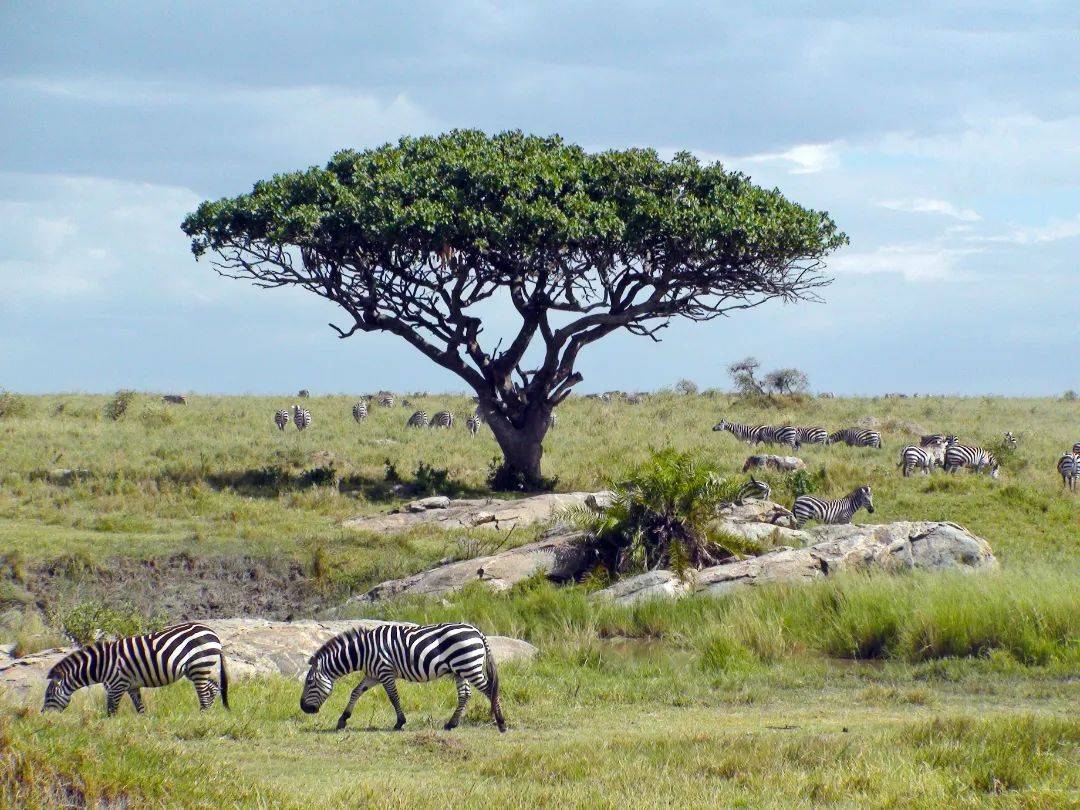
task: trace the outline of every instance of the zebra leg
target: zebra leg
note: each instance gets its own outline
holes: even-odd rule
[[[144,714],[146,710],[141,696],[140,687],[132,687],[127,692],[135,709],[138,714]]]
[[[498,728],[500,732],[505,732],[506,728],[505,719],[502,711],[501,702],[498,691],[497,679],[488,678],[486,674],[482,674],[473,682],[477,689],[487,697],[491,705],[492,711]]]
[[[458,700],[456,709],[453,714],[444,727],[447,731],[455,728],[459,725],[460,719],[471,695],[471,686],[464,678],[456,677],[456,684]]]
[[[396,713],[396,722],[394,730],[401,730],[406,723],[406,718],[402,710],[399,699],[395,681],[393,675],[387,675],[380,680],[388,697]]]
[[[107,716],[111,716],[115,714],[119,706],[120,700],[127,690],[124,683],[105,683],[106,693],[106,712]]]
[[[200,710],[204,711],[210,708],[214,701],[217,690],[216,685],[207,674],[201,672],[192,674],[188,676],[193,684],[197,694]]]
[[[351,716],[355,704],[361,695],[379,682],[376,678],[365,678],[355,687],[351,694],[347,705],[339,719],[336,728],[338,730],[343,730],[346,726],[348,720]]]

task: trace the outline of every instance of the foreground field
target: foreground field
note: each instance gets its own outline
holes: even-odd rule
[[[709,430],[719,418],[841,427],[871,416],[880,422],[887,450],[805,447],[805,485],[832,497],[869,482],[878,510],[855,520],[950,519],[987,538],[1003,566],[999,576],[848,578],[808,588],[770,588],[722,601],[701,598],[629,608],[598,607],[584,586],[560,589],[537,580],[497,596],[473,589],[447,601],[392,604],[366,614],[423,621],[462,619],[489,631],[530,639],[542,649],[536,664],[507,666],[503,678],[510,733],[498,736],[478,698],[459,732],[440,730],[453,702],[451,684],[405,688],[406,731],[389,732],[391,712],[381,692],[364,696],[347,733],[327,733],[347,694],[343,685],[316,719],[298,712],[298,686],[278,679],[239,684],[232,711],[197,715],[189,686],[149,694],[149,716],[103,719],[100,693],[84,694],[59,718],[8,704],[0,717],[0,795],[9,804],[51,804],[115,797],[160,804],[450,806],[798,805],[822,802],[853,806],[1071,806],[1080,800],[1080,726],[1073,711],[1080,697],[1080,497],[1063,492],[1053,462],[1080,437],[1080,403],[1048,400],[956,399],[818,399],[783,409],[753,409],[726,396],[659,394],[638,406],[571,399],[546,443],[545,470],[564,489],[598,489],[662,446],[701,450],[736,475],[749,451],[732,437]],[[121,420],[101,416],[109,397],[72,396],[26,397],[17,413],[0,420],[0,548],[5,562],[0,588],[6,639],[30,649],[57,640],[57,621],[85,615],[105,579],[133,602],[117,614],[131,625],[163,608],[153,592],[138,589],[139,564],[163,568],[171,555],[184,554],[176,577],[200,575],[174,619],[245,609],[239,602],[208,606],[205,597],[246,571],[258,571],[272,612],[314,613],[379,580],[419,570],[441,559],[473,556],[491,540],[425,530],[393,538],[344,530],[340,520],[389,508],[400,501],[385,473],[387,461],[408,485],[421,462],[447,470],[450,489],[484,493],[487,465],[497,450],[489,435],[403,428],[409,409],[376,410],[362,426],[350,419],[351,396],[308,399],[315,424],[306,433],[277,433],[270,418],[289,398],[193,398],[190,405],[166,407],[150,396],[138,397]],[[898,449],[923,431],[950,432],[990,446],[1008,429],[1022,438],[999,481],[968,475],[901,478],[896,466]],[[418,408],[470,411],[465,397],[411,397]],[[778,501],[791,503],[792,481],[771,476]]]

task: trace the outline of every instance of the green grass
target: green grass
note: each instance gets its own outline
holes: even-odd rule
[[[857,521],[952,520],[987,538],[1001,562],[1001,572],[984,576],[849,576],[804,587],[782,585],[745,591],[727,599],[695,598],[622,607],[594,601],[588,585],[560,589],[536,578],[498,595],[474,585],[451,598],[352,608],[356,614],[423,621],[467,620],[490,632],[530,639],[542,651],[535,663],[507,665],[501,673],[511,733],[496,734],[482,697],[474,700],[461,730],[440,731],[454,703],[451,683],[403,688],[408,730],[392,734],[390,706],[377,690],[362,698],[347,733],[328,734],[349,690],[343,683],[315,719],[298,712],[298,684],[274,678],[236,684],[233,711],[198,714],[190,686],[150,691],[148,715],[104,719],[101,693],[81,693],[64,715],[40,717],[32,707],[8,705],[0,709],[0,805],[54,805],[121,798],[135,804],[306,806],[728,806],[1074,806],[1079,802],[1080,600],[1080,497],[1064,493],[1053,467],[1061,451],[1080,439],[1080,402],[1043,399],[833,399],[762,410],[724,396],[659,394],[639,406],[571,398],[546,442],[544,469],[565,490],[599,488],[646,460],[654,447],[696,452],[736,476],[749,449],[710,427],[719,419],[842,427],[868,415],[880,419],[886,451],[814,446],[800,452],[810,468],[802,483],[833,497],[869,482],[878,511]],[[303,434],[277,432],[270,417],[291,398],[193,397],[189,406],[167,406],[139,394],[115,422],[104,415],[111,396],[57,395],[9,399],[0,426],[0,638],[28,650],[55,643],[57,630],[36,619],[27,581],[45,564],[84,581],[99,576],[109,557],[150,558],[182,552],[194,557],[247,556],[297,560],[329,598],[434,564],[484,553],[487,534],[418,529],[396,537],[342,529],[341,520],[397,506],[383,478],[387,458],[407,481],[422,462],[445,469],[461,492],[483,492],[488,463],[498,451],[488,432],[406,431],[407,409],[376,409],[362,426],[350,419],[353,396],[308,399],[315,424]],[[1022,437],[999,482],[966,474],[901,477],[895,465],[899,449],[925,429],[992,446],[1007,429]],[[471,411],[467,397],[411,397],[418,408]],[[331,463],[343,486],[305,484],[305,474]],[[777,499],[790,504],[796,482],[769,474]],[[49,478],[59,468],[90,471],[67,486]],[[64,604],[73,625],[101,606]],[[512,543],[528,542],[538,530],[515,532]]]

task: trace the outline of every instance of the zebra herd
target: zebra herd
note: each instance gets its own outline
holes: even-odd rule
[[[737,438],[751,445],[762,444],[774,444],[787,445],[796,450],[805,444],[819,444],[824,445],[843,443],[852,446],[882,448],[880,433],[874,430],[856,427],[846,428],[830,433],[822,427],[799,427],[788,425],[779,426],[763,425],[752,426],[722,419],[713,427],[713,431],[727,431]]]
[[[487,697],[499,732],[507,730],[499,695],[499,677],[487,638],[474,626],[460,622],[420,626],[387,623],[371,629],[353,628],[332,638],[311,655],[300,699],[300,709],[309,714],[317,713],[331,692],[336,680],[357,671],[364,676],[352,692],[336,727],[343,730],[359,697],[371,687],[381,684],[396,713],[395,731],[407,723],[397,693],[396,681],[428,682],[450,675],[457,683],[457,706],[444,727],[448,730],[457,727],[474,688]],[[139,714],[146,712],[140,689],[167,686],[186,678],[194,685],[201,711],[210,708],[218,694],[228,710],[228,676],[221,640],[211,628],[201,623],[184,623],[153,633],[94,643],[65,656],[49,670],[42,712],[65,710],[76,690],[100,683],[106,688],[106,715],[114,715],[125,693]],[[212,678],[217,667],[218,681]]]
[[[289,410],[280,409],[275,412],[274,421],[278,429],[283,432],[291,421],[296,427],[298,431],[303,431],[311,425],[312,419],[310,411],[294,404],[291,410],[291,416]]]
[[[962,444],[955,435],[932,434],[921,437],[919,446],[909,445],[901,449],[899,466],[904,477],[908,476],[916,469],[920,469],[924,475],[930,474],[934,467],[941,466],[947,473],[953,473],[962,468],[967,468],[977,473],[986,472],[993,478],[998,478],[1000,471],[1000,463],[992,451],[973,445]],[[1013,433],[1009,432],[1003,435],[1003,446],[1015,448],[1017,441]]]

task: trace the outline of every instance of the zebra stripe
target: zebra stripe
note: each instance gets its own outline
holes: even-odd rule
[[[1077,488],[1077,484],[1080,479],[1080,453],[1064,453],[1057,463],[1057,470],[1062,478],[1062,484],[1071,491],[1075,492]]]
[[[844,498],[836,500],[824,500],[811,495],[800,495],[795,499],[792,509],[797,528],[801,529],[807,521],[814,520],[829,524],[849,524],[854,514],[861,508],[866,508],[869,513],[874,513],[870,486],[862,486]]]
[[[1076,455],[1080,455],[1080,440],[1073,445],[1072,454]]]
[[[824,428],[818,427],[801,427],[796,429],[796,439],[799,445],[808,444],[826,444],[828,439],[828,433]]]
[[[1018,438],[1011,432],[1003,432],[1003,446],[1010,449],[1016,449],[1018,446]]]
[[[847,428],[836,431],[828,437],[828,444],[843,442],[850,446],[882,448],[880,433],[876,431],[862,428]]]
[[[364,677],[353,690],[337,725],[338,730],[344,729],[357,700],[368,689],[378,684],[382,685],[396,713],[395,730],[399,730],[407,723],[398,698],[396,679],[425,683],[449,675],[457,681],[458,705],[444,728],[456,728],[474,687],[487,696],[500,733],[506,728],[499,697],[499,681],[495,664],[486,638],[475,626],[459,623],[419,626],[387,624],[369,630],[357,629],[347,631],[326,642],[310,659],[300,702],[301,709],[307,714],[317,713],[329,695],[336,679],[358,670]]]
[[[771,496],[771,487],[767,482],[759,481],[752,476],[749,481],[743,484],[738,491],[735,503],[740,505],[747,499],[751,498],[759,500],[768,500]]]
[[[293,421],[299,431],[303,431],[311,425],[312,419],[310,412],[294,404],[292,411],[292,415]]]
[[[368,404],[364,401],[359,401],[352,406],[352,416],[358,424],[368,417]]]
[[[991,478],[997,478],[999,474],[999,463],[991,452],[980,447],[960,444],[954,444],[946,448],[943,466],[946,472],[952,473],[961,467],[970,467],[976,473],[988,470]]]
[[[430,423],[430,427],[439,427],[448,429],[452,427],[454,419],[453,413],[449,411],[440,411],[435,413]]]
[[[769,440],[765,437],[770,429],[768,426],[752,426],[739,423],[734,423],[723,419],[713,427],[713,431],[727,431],[737,438],[750,444],[766,443]]]
[[[420,409],[412,414],[407,421],[406,427],[413,427],[420,428],[428,426],[428,418],[426,412]]]
[[[100,683],[105,686],[107,715],[114,714],[124,694],[128,694],[137,712],[146,712],[139,689],[166,686],[186,677],[194,684],[201,711],[209,708],[220,691],[223,707],[228,708],[228,679],[220,639],[208,626],[196,623],[185,623],[153,633],[93,644],[68,655],[52,667],[47,676],[48,683],[42,711],[65,709],[76,689]],[[219,685],[212,678],[215,663],[218,668]]]
[[[480,423],[479,421],[474,415],[466,420],[466,427],[469,433],[474,436],[478,434]]]
[[[290,419],[289,412],[284,409],[276,410],[274,417],[274,421],[280,431],[284,431],[289,423]]]
[[[920,468],[924,474],[929,474],[934,466],[941,461],[933,449],[910,445],[903,448],[900,455],[900,464],[904,477],[908,477],[915,468]],[[941,444],[932,446],[936,448],[943,448]]]
[[[556,415],[553,410],[549,415],[547,422],[547,425],[549,429],[556,427],[557,423],[557,419]]]
[[[395,400],[394,394],[387,392],[381,392],[378,396],[378,404],[382,407],[393,407]]]

